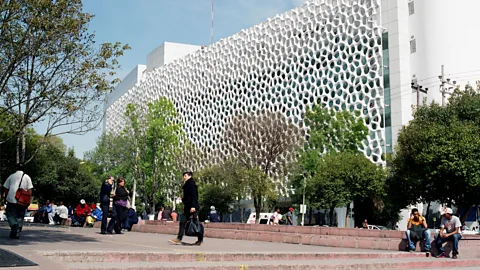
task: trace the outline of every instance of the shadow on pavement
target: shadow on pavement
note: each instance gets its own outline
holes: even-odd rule
[[[70,242],[98,242],[98,240],[92,237],[84,236],[80,234],[73,233],[60,230],[50,230],[39,228],[34,229],[36,230],[25,230],[21,232],[20,239],[9,239],[10,228],[0,228],[0,241],[1,245],[6,246],[16,246],[28,244],[33,243],[47,243]]]

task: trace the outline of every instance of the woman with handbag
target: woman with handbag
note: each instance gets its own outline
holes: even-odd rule
[[[17,163],[17,171],[9,176],[4,184],[5,191],[7,204],[6,211],[7,219],[10,226],[11,227],[10,238],[18,239],[23,227],[25,213],[27,208],[30,204],[32,193],[33,186],[31,179],[28,175],[23,172],[23,163]]]
[[[108,223],[107,234],[113,234],[113,230],[117,234],[122,234],[122,225],[126,218],[127,208],[129,204],[128,199],[130,195],[129,191],[125,187],[125,181],[122,177],[118,177],[117,181],[117,185],[115,189],[115,194],[113,197],[113,203],[112,220]]]

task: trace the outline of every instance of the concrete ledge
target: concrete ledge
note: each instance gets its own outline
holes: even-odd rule
[[[104,252],[46,252],[41,255],[64,262],[84,262],[88,263],[103,262],[201,262],[206,261],[210,262],[223,261],[268,261],[291,260],[321,260],[344,259],[352,260],[357,259],[387,259],[410,258],[421,258],[426,257],[422,254],[402,253],[308,253],[187,253],[165,253],[115,252],[106,253]]]
[[[223,224],[204,224],[205,230],[205,237],[225,239],[259,241],[324,246],[335,247],[399,251],[405,251],[407,246],[407,241],[401,237],[404,233],[397,231],[388,231],[379,233],[375,231],[359,230],[360,229],[325,228],[331,230],[322,230],[322,227],[304,228],[299,227],[298,231],[305,231],[311,233],[292,233],[273,231],[271,230],[285,230],[292,227],[284,226],[258,225],[242,224],[226,224],[234,226],[220,226]],[[459,242],[459,249],[462,256],[476,258],[480,258],[480,238],[473,235],[467,235]],[[165,224],[163,225],[152,225],[134,226],[131,230],[136,232],[166,234],[175,235],[178,233],[178,224]],[[447,254],[451,253],[452,247],[451,242],[444,245]],[[247,228],[251,230],[229,229],[218,229],[218,227]],[[362,232],[353,237],[348,233],[353,234],[352,230],[368,232],[366,233]],[[435,256],[437,251],[433,244],[432,251]],[[421,251],[420,244],[417,243],[417,251]],[[340,232],[340,236],[334,234]],[[390,237],[386,238],[387,235],[396,237]],[[374,236],[366,236],[370,234]],[[296,226],[291,226],[295,229]]]
[[[110,262],[104,263],[98,263],[91,265],[86,265],[83,263],[70,263],[69,266],[74,269],[93,269],[112,270],[125,269],[148,270],[154,269],[163,270],[173,270],[184,269],[195,270],[199,269],[218,270],[236,270],[240,269],[257,270],[276,270],[280,269],[285,270],[324,269],[347,270],[370,269],[414,269],[419,268],[419,264],[423,268],[434,268],[438,269],[443,268],[476,267],[480,266],[480,260],[471,259],[463,260],[441,260],[433,258],[426,258],[422,259],[412,259],[408,260],[398,259],[371,259],[353,261],[341,260],[322,260],[300,261],[287,261],[287,260],[267,262],[263,261],[246,261],[224,262],[211,262],[207,264],[196,262],[184,262],[181,264],[169,262],[165,262],[161,264],[144,262],[140,265],[139,263],[129,263],[125,262],[117,263]]]

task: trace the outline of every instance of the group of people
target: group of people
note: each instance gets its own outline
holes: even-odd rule
[[[64,205],[62,201],[59,202],[57,206],[54,201],[46,200],[45,204],[38,202],[38,208],[34,215],[34,223],[47,223],[51,225],[65,225],[67,220],[69,216],[69,209]]]
[[[462,240],[461,229],[462,225],[459,218],[453,215],[453,212],[451,208],[444,208],[441,212],[442,217],[439,232],[435,237],[435,242],[436,246],[440,252],[437,256],[437,258],[445,258],[446,254],[442,244],[448,241],[453,241],[453,247],[452,258],[457,259],[459,254],[458,245],[461,238]],[[408,245],[408,250],[412,252],[415,250],[415,245],[414,241],[424,240],[425,244],[424,248],[426,252],[430,252],[431,248],[431,238],[426,219],[419,213],[418,209],[414,208],[411,212],[411,215],[407,222],[407,229],[406,234]]]
[[[280,214],[280,208],[276,208],[275,212],[272,214],[268,222],[268,224],[273,225],[278,225],[283,223],[289,226],[293,226],[294,225],[293,218],[294,215],[293,214],[294,208],[290,207],[288,212],[284,215]],[[285,215],[285,221],[283,218]]]
[[[102,185],[100,191],[100,205],[102,212],[107,213],[109,212],[111,198],[112,200],[112,213],[110,221],[107,223],[108,219],[107,215],[103,215],[101,219],[101,229],[100,234],[123,234],[122,229],[131,230],[131,226],[139,221],[134,209],[130,206],[130,198],[131,194],[125,186],[125,179],[122,177],[118,177],[115,186],[113,176],[109,176]]]

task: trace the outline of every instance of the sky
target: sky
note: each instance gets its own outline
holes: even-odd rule
[[[97,44],[118,41],[122,43],[129,44],[132,49],[128,51],[118,60],[122,66],[117,73],[118,78],[123,78],[138,64],[145,64],[147,54],[165,41],[198,45],[209,45],[210,41],[211,19],[211,0],[84,0],[84,11],[95,15],[89,26],[90,31],[95,33]],[[260,23],[279,14],[294,8],[306,2],[305,0],[215,0],[214,13],[214,42]],[[82,158],[84,153],[95,148],[97,139],[101,134],[101,129],[82,135],[65,135],[61,136],[67,146],[75,149],[77,157]],[[41,124],[35,128],[41,132],[42,126]]]

